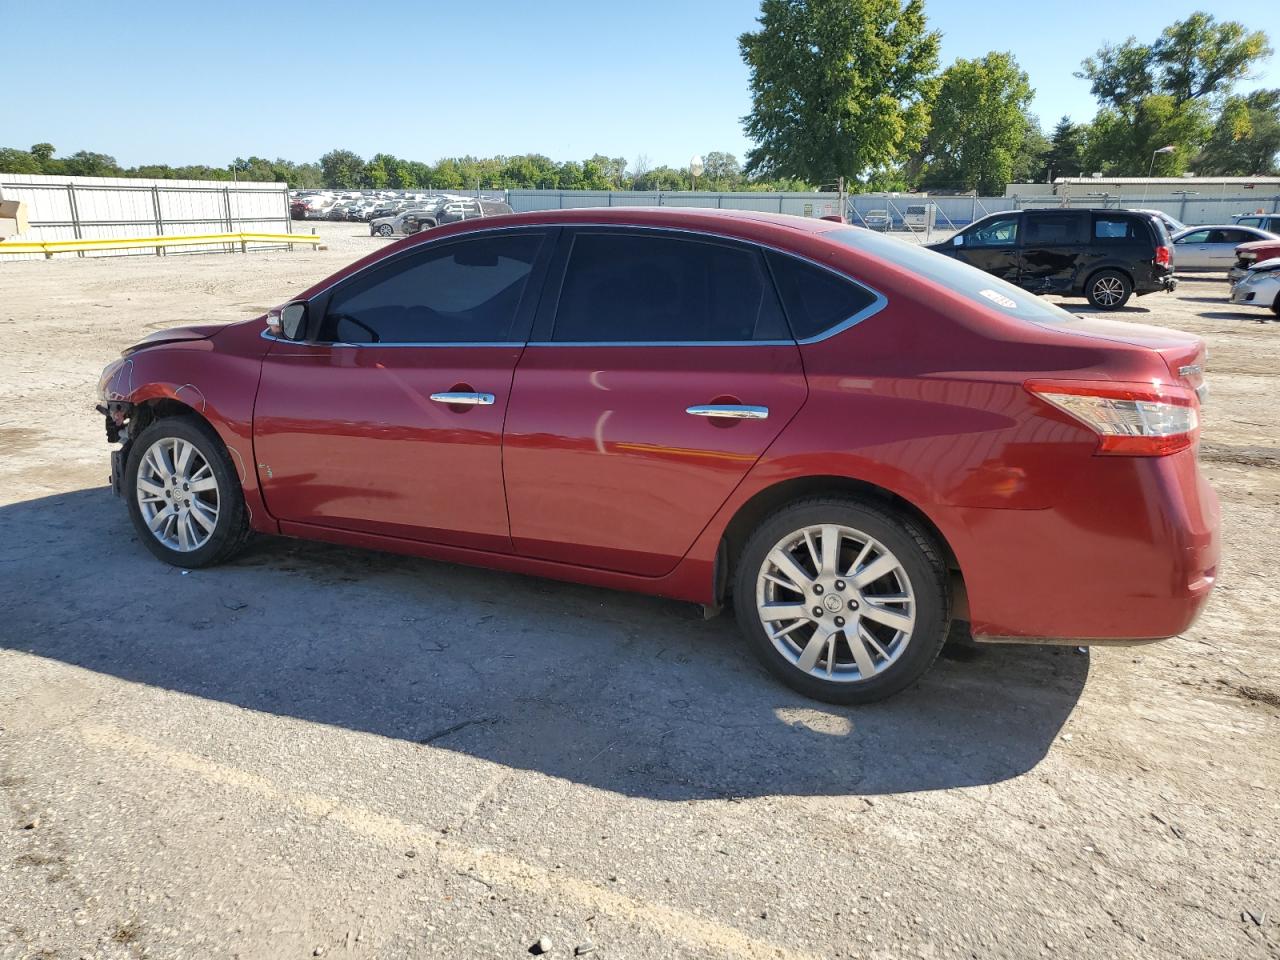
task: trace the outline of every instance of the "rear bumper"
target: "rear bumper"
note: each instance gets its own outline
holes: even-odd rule
[[[1180,635],[1193,623],[1207,602],[1216,578],[1219,555],[1219,511],[1216,495],[1200,474],[1194,450],[1159,458],[1095,457],[1087,469],[1065,480],[1063,500],[1044,509],[961,508],[957,512],[964,529],[954,546],[963,572],[975,639],[1006,642],[1137,643]]]
[[[1157,292],[1163,292],[1170,293],[1175,291],[1178,284],[1177,278],[1171,275],[1160,277],[1153,277],[1149,279],[1136,281],[1134,291],[1138,295],[1142,295]]]

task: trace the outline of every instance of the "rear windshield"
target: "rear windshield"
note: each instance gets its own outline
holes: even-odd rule
[[[992,275],[943,254],[937,253],[910,242],[868,230],[856,228],[845,228],[823,232],[823,237],[849,247],[892,262],[928,280],[935,282],[977,304],[1020,319],[1042,323],[1072,321],[1076,317],[1061,308]]]

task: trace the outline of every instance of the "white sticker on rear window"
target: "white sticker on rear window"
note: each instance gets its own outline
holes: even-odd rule
[[[1008,297],[992,289],[983,289],[979,291],[980,295],[997,304],[1008,309],[1016,309],[1017,305],[1015,301]]]

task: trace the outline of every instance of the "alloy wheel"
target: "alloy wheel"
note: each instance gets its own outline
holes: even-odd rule
[[[220,504],[220,492],[210,462],[192,442],[178,437],[160,437],[142,455],[137,471],[136,494],[143,521],[156,539],[169,549],[184,553],[194,551],[205,545],[216,530]]]
[[[886,546],[860,531],[844,525],[825,524],[805,527],[782,538],[767,554],[757,577],[756,608],[766,634],[779,654],[801,671],[821,680],[847,683],[864,681],[882,673],[899,659],[910,642],[915,625],[916,602],[910,579],[902,563]]]
[[[1106,276],[1098,279],[1094,285],[1094,296],[1099,304],[1105,306],[1112,306],[1120,302],[1124,294],[1124,284],[1118,277]]]

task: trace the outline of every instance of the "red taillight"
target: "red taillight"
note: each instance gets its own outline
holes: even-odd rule
[[[1036,380],[1026,382],[1025,387],[1029,392],[1093,430],[1099,437],[1098,454],[1141,456],[1164,456],[1190,447],[1198,438],[1198,400],[1194,391],[1180,386],[1157,382],[1137,384],[1106,381]]]
[[[1155,248],[1155,264],[1163,266],[1170,266],[1172,262],[1172,254],[1171,249],[1167,246],[1162,245]]]

